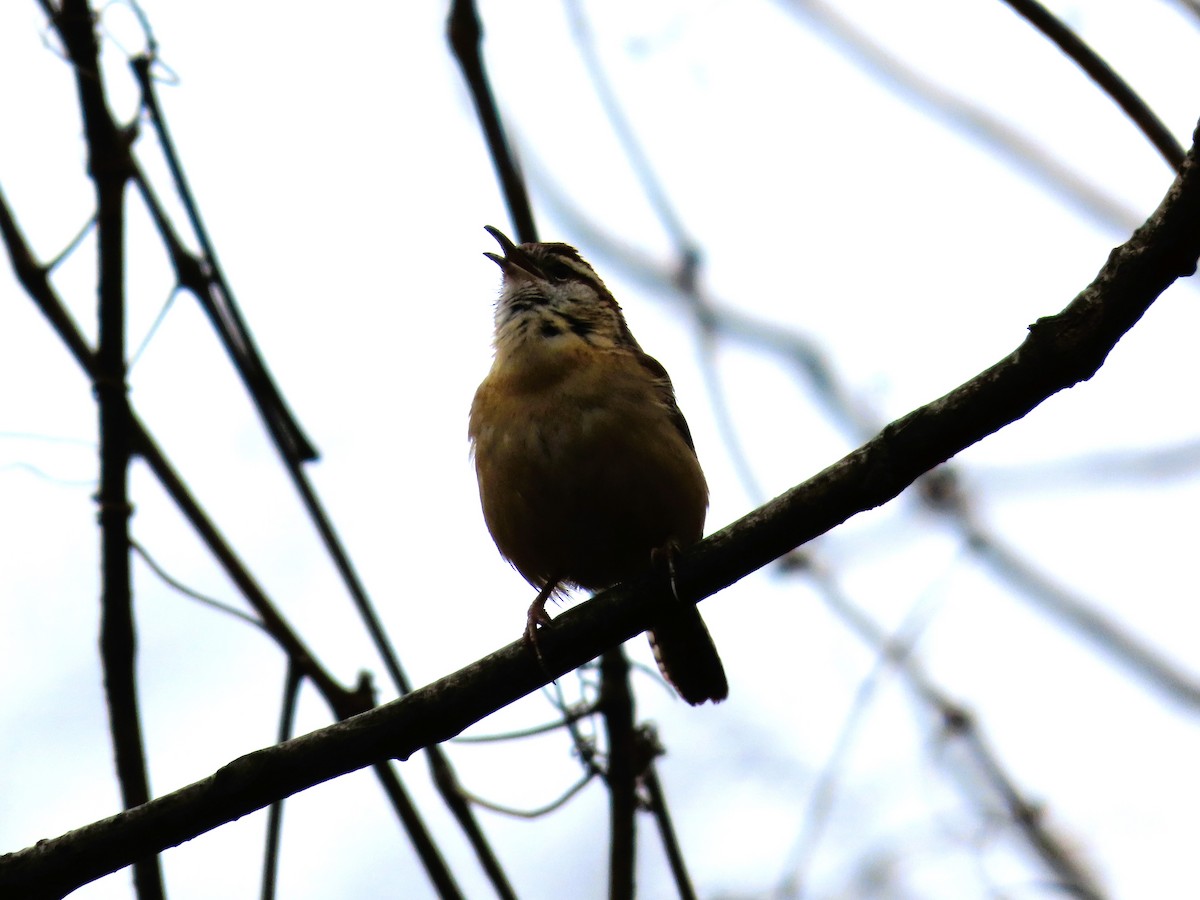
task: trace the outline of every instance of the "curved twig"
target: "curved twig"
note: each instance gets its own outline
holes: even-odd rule
[[[1185,151],[1165,125],[1124,79],[1119,75],[1087,44],[1036,0],[1002,0],[1013,10],[1028,21],[1082,68],[1101,90],[1114,100],[1154,146],[1173,169],[1177,169],[1183,162]]]

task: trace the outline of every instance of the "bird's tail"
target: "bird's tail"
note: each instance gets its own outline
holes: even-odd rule
[[[659,620],[648,634],[651,647],[660,670],[666,679],[690,705],[698,705],[707,701],[720,702],[728,696],[728,685],[723,666],[714,643],[696,605],[681,601],[668,615]]]

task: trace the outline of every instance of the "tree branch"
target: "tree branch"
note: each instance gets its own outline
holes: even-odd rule
[[[634,702],[629,680],[630,666],[623,647],[617,646],[601,655],[601,688],[599,707],[605,726],[607,749],[606,780],[609,792],[610,816],[609,893],[610,900],[631,900],[635,896],[637,783],[639,772],[635,749]]]
[[[1002,0],[1060,48],[1062,52],[1079,65],[1095,84],[1119,106],[1155,147],[1172,168],[1177,168],[1183,160],[1184,151],[1166,126],[1134,90],[1093,50],[1076,34],[1036,0]]]
[[[519,242],[532,242],[538,239],[529,197],[514,152],[505,134],[481,54],[483,29],[473,0],[453,0],[447,23],[447,37],[467,85],[489,148],[489,152],[504,194]]]
[[[91,9],[85,0],[66,0],[51,20],[72,62],[86,141],[88,173],[95,187],[97,246],[98,344],[92,371],[99,421],[100,474],[97,498],[101,540],[102,585],[100,650],[117,776],[124,805],[128,809],[148,802],[150,791],[137,694],[137,647],[130,568],[128,473],[132,452],[132,427],[127,395],[125,344],[125,190],[132,173],[130,148],[134,132],[119,128],[111,115],[99,69],[99,52]],[[134,863],[134,885],[140,900],[153,900],[166,896],[157,857],[148,854]]]

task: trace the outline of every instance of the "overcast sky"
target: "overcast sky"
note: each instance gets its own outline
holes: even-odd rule
[[[726,308],[817,344],[862,417],[881,424],[939,396],[1015,349],[1032,321],[1063,308],[1164,196],[1172,172],[1123,114],[1045,39],[996,0],[839,3],[847,19],[909,72],[975,109],[974,126],[963,128],[863,67],[836,32],[796,4],[709,2],[583,4],[610,83],[688,235],[703,251],[702,286]],[[533,591],[499,557],[483,525],[465,435],[471,395],[490,364],[491,308],[500,286],[485,223],[512,231],[468,98],[443,40],[445,4],[185,4],[145,1],[161,54],[159,97],[226,274],[282,391],[322,455],[309,471],[416,684],[425,684],[517,638]],[[659,768],[701,896],[768,897],[800,863],[810,897],[869,896],[856,879],[869,864],[889,872],[898,897],[1045,896],[1045,874],[1009,828],[980,816],[972,771],[894,674],[878,677],[842,764],[823,837],[806,844],[814,787],[879,656],[853,634],[811,577],[765,569],[701,604],[731,679],[728,703],[689,709],[648,675],[635,676],[640,717],[655,722],[668,752]],[[974,713],[1006,770],[1114,897],[1185,897],[1194,878],[1197,716],[998,581],[947,524],[904,498],[840,527],[812,548],[847,599],[889,631],[903,627],[937,686]],[[1193,677],[1200,620],[1194,565],[1200,486],[1195,465],[1168,468],[1156,451],[1197,442],[1198,308],[1193,284],[1172,287],[1092,378],[959,458],[975,512],[1009,547]],[[96,416],[89,384],[3,264],[0,321],[0,681],[0,851],[14,850],[117,811],[97,649]],[[600,235],[671,271],[672,245],[602,112],[562,3],[481,4],[492,82],[532,182],[541,236],[576,243],[615,292],[640,343],[670,370],[712,487],[709,532],[819,471],[866,438],[832,420],[812,384],[781,359],[731,338],[716,344],[716,381],[756,484],[746,484],[718,420],[697,327],[679,298],[640,279]],[[171,298],[172,276],[141,205],[130,192],[128,293],[132,404],[220,528],[322,661],[347,685],[367,669],[386,700],[395,694],[202,312],[189,294]],[[135,562],[141,685],[153,790],[165,794],[274,739],[285,660],[255,628],[185,598]],[[55,257],[88,222],[92,202],[72,78],[36,2],[0,4],[0,185],[40,259]],[[358,773],[288,801],[279,896],[289,898],[433,896],[370,773]],[[1049,3],[1126,77],[1186,147],[1200,111],[1200,21],[1168,1]],[[607,797],[595,783],[558,812],[530,822],[479,812],[520,896],[605,896]],[[448,750],[466,787],[493,802],[532,809],[556,798],[581,772],[565,735]],[[172,898],[255,896],[264,817],[256,814],[163,856]],[[133,466],[134,537],[174,578],[240,608],[238,595],[140,463]],[[101,14],[107,85],[118,118],[136,115],[136,91],[124,61],[146,45],[130,9],[114,3]],[[400,768],[471,898],[490,893],[417,758]],[[987,143],[982,122],[998,122],[1093,192],[1090,211]],[[95,336],[94,242],[90,237],[54,273],[54,282],[89,341]],[[670,896],[667,867],[645,819],[638,868],[644,897]],[[535,695],[478,727],[489,733],[553,718],[551,703]],[[136,150],[173,213],[178,209],[148,127]],[[79,890],[83,900],[131,897],[128,872]],[[300,731],[329,723],[326,706],[305,692]],[[629,653],[653,665],[641,638]]]

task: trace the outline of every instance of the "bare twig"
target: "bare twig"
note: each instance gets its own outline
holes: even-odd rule
[[[632,900],[635,890],[636,807],[636,785],[639,774],[635,744],[633,695],[629,685],[630,668],[622,646],[616,646],[601,655],[601,692],[598,706],[605,725],[607,750],[606,779],[610,803],[609,900]]]
[[[1058,881],[1060,887],[1085,900],[1100,900],[1104,896],[1093,876],[1072,852],[1041,820],[1036,805],[1026,799],[983,735],[973,716],[954,701],[927,677],[905,643],[898,644],[890,640],[884,630],[835,588],[823,591],[824,599],[855,632],[902,675],[905,683],[923,703],[934,711],[945,738],[963,743],[973,763],[1004,803],[1007,821],[1015,827]]]
[[[902,665],[908,660],[929,617],[928,605],[919,603],[911,609],[893,636],[884,637],[882,629],[863,629],[864,618],[858,614],[846,615],[846,611],[853,609],[833,574],[821,563],[810,558],[801,571],[809,575],[830,607],[861,636],[867,633],[876,639],[874,665],[859,684],[828,758],[815,779],[802,818],[802,830],[789,854],[787,872],[776,889],[774,896],[784,898],[803,896],[806,879],[834,805],[837,786],[877,688],[890,667]]]
[[[540,735],[568,727],[572,724],[593,715],[596,711],[595,703],[583,703],[564,710],[564,718],[532,727],[495,734],[475,735],[461,735],[454,738],[452,742],[461,744],[478,743],[487,743],[510,740]]]
[[[972,548],[980,559],[1000,578],[1016,587],[1020,595],[1037,597],[1037,607],[1053,615],[1102,651],[1137,678],[1141,679],[1163,694],[1193,712],[1200,710],[1200,680],[1166,661],[1152,647],[1060,585],[994,536],[980,529],[972,532]]]
[[[658,778],[655,764],[651,762],[641,778],[647,790],[650,811],[658,824],[660,839],[664,848],[680,900],[695,900],[696,894],[675,831],[665,796]],[[643,729],[643,740],[657,742],[656,736],[648,733],[648,729]]]
[[[269,806],[266,845],[264,854],[262,886],[260,894],[261,900],[274,900],[276,895],[284,801],[280,799]],[[281,743],[292,737],[300,688],[303,682],[303,675],[293,663],[289,662],[284,689],[284,696],[281,708],[277,742]]]
[[[125,231],[124,194],[132,172],[130,148],[135,132],[121,130],[112,118],[99,69],[99,58],[92,13],[86,0],[66,0],[51,20],[74,68],[77,93],[84,122],[89,174],[95,187],[98,260],[99,337],[92,375],[99,413],[100,475],[97,497],[102,546],[101,657],[118,779],[125,809],[146,803],[151,798],[137,694],[136,642],[130,569],[128,470],[132,451],[130,417],[127,399],[125,343]],[[157,856],[145,856],[134,862],[134,885],[140,900],[166,897]]]
[[[1135,91],[1084,41],[1036,0],[1002,0],[1040,31],[1083,69],[1102,91],[1108,95],[1128,116],[1160,153],[1173,170],[1182,164],[1185,151],[1164,124]]]
[[[154,573],[163,581],[175,590],[196,601],[228,615],[235,617],[268,633],[267,629],[260,620],[232,606],[193,589],[171,576],[148,552],[141,544],[131,538],[130,543],[131,547]]]
[[[474,0],[453,0],[447,24],[447,37],[471,94],[475,109],[488,144],[489,152],[504,194],[519,242],[537,241],[537,231],[527,191],[511,146],[506,137],[481,54],[483,32]]]
[[[511,817],[523,819],[533,819],[542,817],[560,808],[585,787],[596,777],[595,772],[587,772],[579,780],[553,801],[540,807],[527,810],[510,807],[490,801],[464,790],[464,795],[471,803],[487,810]]]
[[[1032,139],[968,100],[952,93],[918,75],[838,13],[834,6],[817,0],[786,0],[785,7],[808,18],[832,39],[833,45],[887,88],[966,136],[988,148],[995,156],[1060,197],[1072,207],[1111,230],[1125,234],[1141,217],[1098,187],[1083,180],[1073,168],[1051,157]]]
[[[296,464],[317,459],[317,451],[305,434],[275,383],[242,316],[230,286],[226,280],[187,180],[158,102],[150,72],[154,59],[149,53],[132,58],[130,65],[140,88],[142,105],[148,113],[176,188],[203,254],[204,284],[187,284],[207,315],[266,426],[286,459]],[[178,265],[179,247],[170,245],[171,255]],[[146,180],[139,176],[139,187],[146,193]],[[146,28],[145,18],[138,9],[139,18]],[[154,46],[150,33],[150,48]]]

